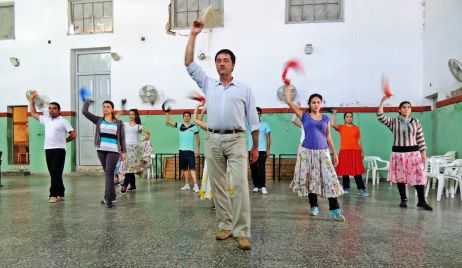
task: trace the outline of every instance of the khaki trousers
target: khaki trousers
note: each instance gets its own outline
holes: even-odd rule
[[[245,237],[250,237],[250,210],[248,180],[247,173],[248,157],[246,147],[246,138],[244,133],[226,134],[220,134],[207,132],[205,138],[205,151],[207,162],[210,181],[214,197],[216,208],[216,215],[218,222],[218,229],[232,231],[234,237],[244,236]],[[235,196],[231,199],[228,192],[227,168],[229,168],[231,181]]]

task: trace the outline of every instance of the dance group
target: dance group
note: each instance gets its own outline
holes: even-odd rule
[[[266,123],[260,122],[261,109],[257,108],[250,87],[232,77],[232,73],[237,59],[231,50],[223,49],[216,53],[215,62],[219,80],[211,78],[194,61],[194,49],[197,35],[203,30],[202,21],[193,21],[185,53],[185,64],[188,73],[205,94],[208,115],[207,122],[203,122],[204,108],[199,116],[199,109],[205,102],[200,103],[196,106],[193,119],[196,124],[191,124],[191,113],[183,113],[183,123],[179,124],[171,120],[167,112],[166,117],[168,124],[179,129],[180,137],[180,165],[186,184],[180,190],[190,190],[188,169],[194,182],[193,191],[199,193],[202,198],[213,198],[218,224],[217,240],[235,239],[239,248],[246,250],[251,249],[250,230],[250,209],[247,170],[250,161],[255,192],[268,193],[265,184],[264,165],[270,150],[270,128]],[[359,128],[352,123],[353,113],[344,113],[345,124],[339,125],[335,123],[335,110],[331,119],[320,112],[323,101],[321,94],[312,94],[308,101],[308,109],[304,111],[292,101],[290,94],[290,83],[286,82],[285,94],[287,103],[294,114],[293,122],[301,128],[301,137],[294,177],[289,187],[301,197],[308,197],[310,205],[309,214],[315,216],[319,214],[317,195],[328,199],[330,216],[339,221],[346,221],[336,197],[349,192],[349,176],[354,176],[358,189],[358,195],[368,197],[361,175],[365,170],[362,162],[364,154],[361,145]],[[137,109],[129,110],[130,123],[123,123],[114,112],[114,104],[110,101],[103,101],[103,117],[97,116],[88,111],[92,100],[86,98],[82,111],[83,115],[96,125],[94,143],[105,174],[105,190],[103,204],[108,208],[112,207],[115,197],[114,176],[120,173],[124,175],[121,191],[136,189],[134,173],[139,173],[149,165],[152,150],[149,139],[149,132],[142,126]],[[424,169],[426,149],[421,122],[411,116],[411,103],[405,102],[400,103],[397,117],[391,118],[383,113],[383,104],[389,97],[383,96],[377,114],[378,120],[389,128],[394,136],[388,180],[397,183],[401,199],[400,207],[407,207],[406,185],[415,186],[418,196],[417,206],[425,210],[433,210],[425,201],[424,188],[426,181]],[[64,186],[62,180],[66,143],[75,139],[77,135],[70,124],[59,115],[60,107],[56,102],[49,103],[49,115],[41,115],[36,112],[33,102],[38,92],[33,92],[30,98],[31,115],[45,126],[45,139],[44,146],[51,182],[49,201],[53,203],[64,199]],[[199,154],[200,143],[198,126],[206,131],[205,140],[206,170],[200,190],[194,170],[194,156]],[[338,156],[331,135],[331,126],[341,134],[341,148]],[[142,132],[146,135],[144,141],[139,144],[138,136]],[[337,177],[343,175],[343,188]],[[246,130],[251,134],[246,142]],[[196,152],[192,149],[196,137]],[[117,173],[116,168],[120,161],[120,167]]]

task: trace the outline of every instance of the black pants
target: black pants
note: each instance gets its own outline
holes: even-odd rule
[[[259,155],[258,159],[255,163],[251,164],[250,163],[251,174],[254,186],[255,187],[259,188],[266,187],[266,157],[267,159],[266,151],[259,151]]]
[[[360,175],[354,176],[354,177],[358,190],[364,190],[365,188],[364,182],[363,181],[361,173]],[[350,181],[349,176],[343,176],[343,188],[346,189],[350,189]]]
[[[337,198],[328,198],[329,204],[329,210],[333,210],[338,209],[340,208],[338,202]],[[313,207],[318,207],[317,198],[317,194],[311,193],[310,192],[308,196],[309,198],[310,206]]]
[[[107,201],[111,201],[111,202],[116,199],[114,180],[114,174],[115,168],[119,159],[120,154],[115,152],[100,151],[96,151],[105,173],[105,187],[104,200]]]
[[[128,186],[130,184],[132,187],[136,188],[135,175],[134,173],[126,173],[125,176],[123,183],[123,186]]]
[[[424,185],[415,185],[415,188],[417,192],[418,199],[418,203],[426,203],[425,196]],[[397,183],[397,185],[401,198],[403,201],[407,200],[406,189],[406,185],[403,183]]]
[[[50,193],[49,197],[64,197],[65,189],[62,176],[65,162],[65,157],[66,153],[65,149],[46,149],[45,151],[48,170],[50,174],[51,180]]]

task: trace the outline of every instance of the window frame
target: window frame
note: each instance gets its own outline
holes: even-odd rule
[[[114,0],[68,0],[68,35],[84,35],[105,34],[109,34],[114,33]],[[75,32],[75,28],[73,14],[73,5],[75,4],[98,3],[102,3],[103,5],[103,17],[101,18],[104,18],[104,3],[106,2],[111,2],[112,6],[111,15],[112,26],[112,30],[108,31],[96,32],[94,11],[93,4],[92,7],[92,14],[93,28],[93,32],[85,32],[83,27],[82,32],[78,33]],[[85,20],[85,17],[81,19]]]
[[[176,11],[176,5],[175,7],[176,1],[177,0],[171,0],[170,19],[171,30],[180,30],[189,29],[190,27],[190,25],[184,26],[186,27],[180,27],[175,25],[176,14],[175,9]],[[220,0],[221,2],[220,13],[221,19],[220,24],[213,28],[224,28],[224,0]],[[185,0],[186,2],[191,1],[189,0]],[[199,15],[201,10],[199,10],[198,9]],[[208,0],[210,1],[212,0]]]
[[[345,0],[338,0],[340,6],[339,19],[332,19],[312,20],[291,21],[290,20],[290,4],[291,0],[286,0],[285,11],[285,24],[291,24],[312,23],[329,23],[334,22],[332,23],[339,22],[343,22],[345,21],[344,12],[345,4]],[[305,4],[308,5],[325,5],[330,3],[313,3],[311,4]],[[303,10],[303,0],[302,1],[301,5]],[[330,0],[325,0],[328,1]]]
[[[1,8],[5,8],[12,7],[13,11],[12,13],[13,21],[12,20],[13,25],[13,29],[12,33],[11,38],[1,38],[0,36],[0,41],[15,40],[16,38],[15,32],[16,30],[16,19],[15,12],[16,8],[15,7],[15,3],[11,1],[12,2],[1,2],[0,5]]]

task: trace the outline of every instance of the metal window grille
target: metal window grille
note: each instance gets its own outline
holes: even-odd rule
[[[113,32],[113,1],[101,1],[79,0],[70,0],[70,14],[71,18],[70,22],[74,34],[89,34],[96,33]]]
[[[172,3],[171,16],[172,24],[174,28],[189,28],[192,22],[197,19],[201,15],[201,11],[208,7],[209,5],[213,5],[214,9],[219,15],[219,19],[218,26],[223,27],[223,0],[173,0]]]
[[[312,22],[330,22],[343,21],[343,0],[286,0],[286,22],[289,23]]]

